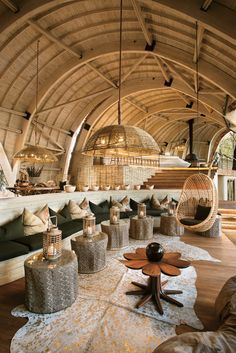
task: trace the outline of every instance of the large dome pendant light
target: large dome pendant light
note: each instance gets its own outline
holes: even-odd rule
[[[118,125],[112,125],[101,128],[94,133],[88,140],[81,153],[96,157],[123,157],[134,156],[138,157],[156,155],[159,153],[159,148],[156,142],[150,134],[140,128],[134,126],[121,124],[121,71],[122,49],[122,0],[120,2],[120,30],[119,53],[119,77],[118,116]]]
[[[37,115],[38,109],[38,98],[39,76],[39,39],[37,42],[36,63],[36,85],[35,106],[35,124],[33,127],[33,131],[35,134],[35,145],[30,145],[20,150],[15,154],[13,158],[20,161],[24,162],[33,163],[50,163],[58,161],[58,159],[50,150],[45,147],[37,146],[37,121],[38,113]]]

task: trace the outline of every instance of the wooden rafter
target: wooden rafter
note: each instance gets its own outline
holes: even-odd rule
[[[94,98],[98,96],[99,95],[103,94],[112,90],[112,88],[108,88],[103,90],[89,94],[86,95],[72,100],[59,104],[49,108],[43,109],[37,113],[38,115],[51,111],[55,109],[62,108],[67,105],[69,105],[76,102],[86,100],[90,98]]]
[[[150,46],[152,43],[152,37],[146,25],[145,20],[143,17],[142,11],[140,6],[136,0],[131,0],[131,2],[133,6],[134,10],[140,25],[146,41]]]
[[[204,2],[202,4],[201,9],[205,11],[207,11],[213,1],[214,0],[204,0]]]
[[[88,63],[85,65],[88,67],[96,73],[104,80],[110,85],[115,88],[117,88],[116,84],[109,79],[102,73],[96,68],[92,65],[93,64]]]
[[[31,123],[35,126],[35,129],[40,131],[50,142],[58,147],[59,147],[59,148],[62,152],[65,151],[63,147],[53,139],[53,137],[51,136],[43,130],[43,128],[39,126],[39,125],[34,122]]]
[[[134,100],[128,98],[124,98],[125,102],[126,101],[135,107],[139,110],[145,113],[149,112],[148,111],[148,109],[139,103],[138,102],[134,102]]]
[[[140,58],[128,71],[127,73],[122,76],[121,82],[123,83],[137,68],[146,58],[149,55],[147,54],[146,54]]]
[[[0,125],[0,129],[2,129],[6,131],[12,132],[18,134],[22,134],[22,130],[13,128],[6,126]]]
[[[2,107],[0,107],[0,111],[4,112],[9,113],[23,117],[26,117],[27,115],[26,113],[10,109]]]
[[[46,122],[42,121],[38,119],[37,120],[37,124],[40,124],[47,127],[52,129],[58,131],[67,135],[71,135],[71,132],[67,130],[60,128],[54,125],[52,125]]]
[[[184,77],[182,73],[177,69],[176,69],[174,65],[169,62],[167,63],[165,62],[168,67],[170,71],[174,72],[181,80],[183,82],[193,91],[195,91],[195,90],[191,83],[189,83],[188,79]]]
[[[187,104],[191,104],[191,99],[190,99],[185,95],[178,91],[176,91],[176,94]]]
[[[170,74],[167,71],[161,58],[160,58],[156,56],[154,56],[154,58],[158,64],[158,65],[165,80],[165,81],[170,82],[171,78]]]
[[[17,13],[19,11],[19,7],[12,1],[14,0],[1,0],[2,3],[9,8],[12,12]]]
[[[195,43],[195,47],[194,51],[193,62],[196,63],[199,58],[201,47],[204,33],[204,29],[205,30],[203,26],[198,24],[197,29],[197,43]]]

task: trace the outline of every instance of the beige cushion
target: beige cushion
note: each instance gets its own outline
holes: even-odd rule
[[[158,199],[157,199],[156,195],[153,194],[151,198],[151,202],[152,208],[156,209],[160,209],[161,207],[161,205]]]
[[[44,223],[48,225],[50,215],[49,213],[49,209],[47,203],[43,208],[36,212],[35,213],[36,216],[40,218],[43,222]]]
[[[167,208],[168,207],[169,199],[168,195],[166,195],[164,199],[160,201],[160,205],[163,207]]]
[[[126,205],[124,205],[121,203],[115,200],[111,200],[112,207],[113,206],[115,206],[119,208],[121,212],[125,212],[126,210]]]
[[[236,315],[236,276],[233,276],[225,283],[217,297],[215,303],[215,308],[217,315],[222,323],[229,315]]]
[[[185,333],[178,336],[175,336],[169,339],[156,348],[153,353],[218,353],[235,353],[235,349],[234,340],[233,336],[224,335],[218,331],[214,332],[195,332]]]
[[[127,211],[131,211],[131,209],[129,205],[129,200],[128,196],[126,196],[120,201],[120,205],[121,203],[123,208],[122,210]]]
[[[80,219],[86,216],[88,213],[86,209],[82,209],[75,201],[71,200],[70,199],[68,206],[70,214],[72,219]]]
[[[89,202],[86,198],[86,196],[81,203],[79,205],[80,208],[84,210],[87,210],[89,207]]]
[[[42,219],[28,210],[26,209],[25,208],[23,214],[23,218],[24,232],[26,236],[28,236],[46,231],[47,229],[48,224],[43,222]]]

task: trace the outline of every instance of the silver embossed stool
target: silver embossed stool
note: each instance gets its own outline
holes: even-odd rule
[[[119,223],[115,224],[111,224],[110,221],[105,221],[101,222],[101,227],[102,231],[108,235],[108,242],[107,249],[109,250],[113,250],[121,248],[123,248],[129,245],[129,220],[120,220]]]
[[[153,228],[154,222],[153,217],[149,216],[148,216],[144,218],[138,218],[138,216],[136,216],[131,218],[130,219],[130,229],[129,231],[130,237],[139,240],[143,240],[152,239],[153,237]]]
[[[78,265],[77,258],[74,252],[67,250],[62,250],[62,254],[61,257],[54,261],[49,261],[44,258],[42,253],[33,255],[26,259],[24,263],[25,275],[25,287],[26,291],[25,302],[27,309],[32,312],[43,314],[56,312],[64,309],[72,305],[76,298],[78,293]]]
[[[71,244],[72,250],[74,250],[78,258],[78,273],[94,273],[100,271],[104,269],[106,265],[106,251],[108,240],[107,234],[101,232],[97,233],[91,237],[85,235],[77,236],[75,240],[71,239]]]

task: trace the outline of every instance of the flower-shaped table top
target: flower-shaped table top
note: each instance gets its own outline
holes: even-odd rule
[[[181,274],[180,268],[185,268],[189,266],[190,262],[180,259],[181,255],[179,252],[174,252],[164,253],[164,256],[158,262],[154,262],[149,260],[146,254],[146,248],[137,248],[135,253],[126,253],[123,255],[127,261],[122,261],[126,267],[133,269],[142,269],[143,274],[153,277],[161,276],[161,272],[167,275],[172,276],[177,276]]]
[[[144,295],[144,297],[140,300],[136,306],[138,308],[148,302],[149,300],[154,299],[154,301],[160,314],[163,315],[163,311],[160,299],[163,299],[167,301],[180,307],[184,305],[167,294],[180,294],[183,292],[179,290],[164,290],[163,288],[168,281],[161,282],[161,272],[169,276],[177,276],[181,274],[180,268],[185,268],[189,266],[191,262],[180,259],[182,253],[174,252],[164,253],[163,257],[158,261],[152,261],[147,257],[146,252],[146,248],[137,248],[135,253],[126,253],[123,255],[126,260],[122,260],[126,267],[137,270],[142,269],[142,273],[149,276],[149,280],[147,285],[142,284],[135,282],[131,282],[142,290],[134,291],[130,291],[125,293],[128,295]]]

